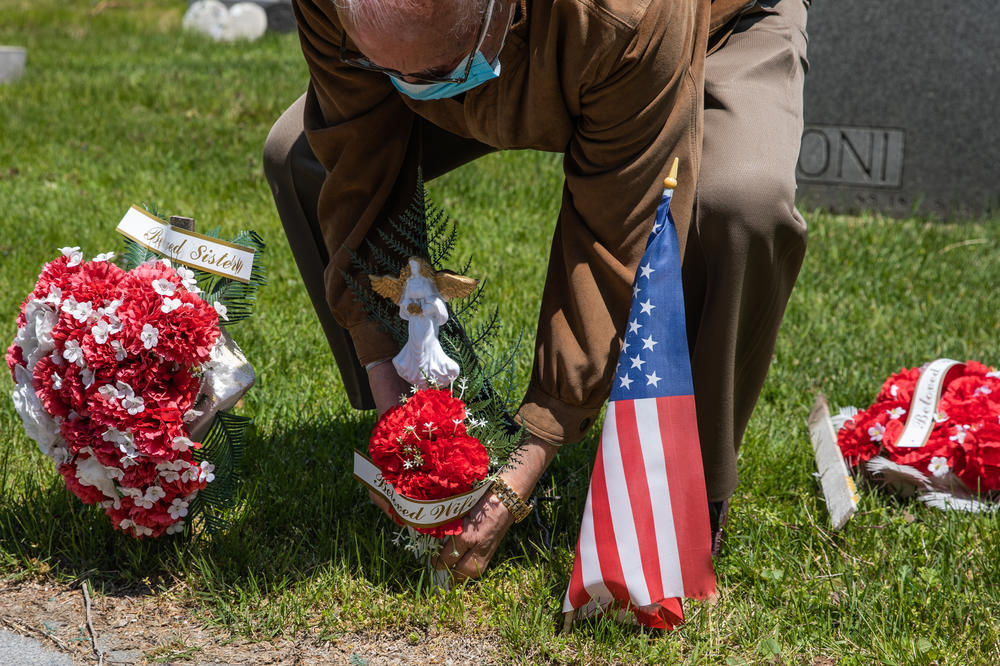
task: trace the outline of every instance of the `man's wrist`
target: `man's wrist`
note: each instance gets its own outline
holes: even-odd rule
[[[538,481],[558,452],[559,447],[533,435],[529,435],[526,441],[515,453],[515,461],[511,468],[501,475],[506,483],[520,497],[526,501],[530,498]]]

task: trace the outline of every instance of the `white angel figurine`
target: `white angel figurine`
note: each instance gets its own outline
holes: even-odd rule
[[[408,338],[406,344],[392,361],[400,377],[418,388],[426,388],[430,385],[441,387],[448,386],[459,375],[460,369],[457,363],[445,353],[438,338],[439,329],[448,319],[446,300],[469,296],[478,284],[477,280],[446,271],[435,272],[426,259],[411,257],[398,278],[391,276],[369,276],[374,291],[399,305],[399,316],[408,323]]]

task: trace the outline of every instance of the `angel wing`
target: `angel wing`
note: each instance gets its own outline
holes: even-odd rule
[[[368,275],[372,287],[375,292],[384,297],[389,299],[398,305],[403,293],[405,280],[399,279],[389,275],[377,276],[379,275]]]
[[[434,279],[436,287],[446,301],[455,298],[463,298],[469,296],[474,290],[478,284],[478,280],[470,277],[459,275],[450,271],[444,271],[437,272]]]

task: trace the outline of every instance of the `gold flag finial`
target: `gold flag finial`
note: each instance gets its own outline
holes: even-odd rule
[[[675,157],[668,176],[664,181],[664,189],[675,189],[678,183],[677,179],[679,163],[679,158]]]

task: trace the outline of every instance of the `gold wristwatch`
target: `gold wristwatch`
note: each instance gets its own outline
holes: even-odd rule
[[[532,506],[525,502],[503,479],[498,477],[494,482],[491,489],[508,509],[515,519],[515,523],[519,523],[531,513]]]

